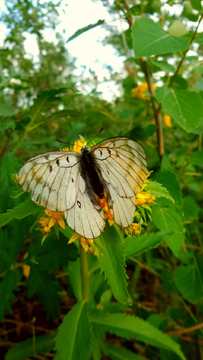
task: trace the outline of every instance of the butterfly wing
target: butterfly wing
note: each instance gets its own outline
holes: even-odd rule
[[[111,138],[100,143],[94,146],[91,150],[93,157],[104,183],[105,188],[107,192],[108,199],[107,199],[110,210],[113,214],[115,222],[122,227],[128,227],[133,222],[136,205],[136,195],[141,189],[144,181],[147,175],[147,166],[146,155],[143,148],[138,142],[126,137],[118,137],[116,138]]]
[[[25,162],[20,169],[18,175],[19,179],[19,183],[21,186],[23,191],[31,191],[31,200],[36,201],[45,208],[51,211],[64,211],[73,207],[76,201],[80,168],[79,166],[80,154],[71,152],[65,152],[57,151],[55,152],[49,152],[35,156]]]
[[[105,225],[103,212],[100,206],[96,201],[94,194],[88,194],[86,184],[81,174],[81,169],[80,164],[81,158],[81,154],[74,152],[65,152],[57,151],[55,152],[49,152],[33,157],[25,162],[20,169],[18,174],[19,182],[23,191],[31,191],[31,200],[36,201],[45,208],[51,211],[63,211],[68,225],[78,233],[87,238],[95,238],[99,236]],[[95,201],[90,200],[91,196],[93,196]]]
[[[71,228],[75,229],[76,232],[89,239],[96,238],[100,235],[105,226],[104,215],[101,206],[97,202],[94,196],[93,191],[90,195],[88,192],[85,180],[80,176],[79,184],[78,188],[76,204],[69,210],[65,212],[65,217],[68,224]]]

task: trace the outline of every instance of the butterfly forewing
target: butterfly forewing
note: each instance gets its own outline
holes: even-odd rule
[[[41,205],[51,211],[64,211],[71,208],[76,202],[78,176],[80,168],[79,165],[79,155],[81,154],[70,152],[48,152],[34,157],[30,159],[20,168],[18,176],[19,176],[19,183],[24,191],[31,191],[31,200],[36,201]]]

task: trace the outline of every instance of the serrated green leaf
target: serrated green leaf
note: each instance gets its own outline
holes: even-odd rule
[[[169,232],[173,231],[178,232],[182,232],[183,230],[183,226],[182,217],[180,211],[172,205],[167,208],[163,208],[159,206],[154,205],[152,208],[152,220],[158,229],[162,231],[169,231]]]
[[[188,162],[193,165],[200,166],[202,167],[203,165],[203,151],[195,151],[191,153],[188,159]]]
[[[145,182],[147,185],[147,192],[151,194],[151,196],[162,197],[164,197],[168,199],[174,203],[174,199],[173,198],[169,193],[168,189],[161,184],[155,181],[151,181],[147,180]]]
[[[111,359],[114,360],[127,360],[125,359],[132,360],[144,360],[144,358],[126,349],[121,346],[116,346],[108,343],[104,343],[102,346],[102,352]]]
[[[114,226],[110,227],[107,223],[105,230],[105,232],[101,234],[100,238],[95,240],[95,245],[98,258],[101,268],[105,275],[112,289],[112,291],[116,299],[124,305],[130,305],[130,297],[127,290],[127,285],[126,281],[127,277],[125,271],[125,260],[124,245],[116,230]]]
[[[54,343],[55,343],[54,339],[56,335],[55,333],[51,334],[38,336],[35,336],[35,340],[33,344],[33,337],[21,342],[16,346],[10,349],[7,353],[5,357],[5,360],[25,360],[25,359],[33,357],[37,354],[39,354],[45,352],[50,352],[54,347]]]
[[[133,338],[156,347],[166,349],[172,351],[178,355],[182,360],[186,360],[181,350],[179,345],[168,336],[150,324],[146,321],[140,318],[133,316],[122,314],[107,314],[102,312],[98,313],[91,317],[91,320],[94,326],[109,332],[128,339]]]
[[[168,232],[161,231],[161,232],[152,233],[148,233],[139,235],[134,238],[126,238],[125,240],[126,258],[137,256],[141,253],[145,251],[147,251],[155,247],[160,244],[163,239],[170,233]]]
[[[46,270],[57,269],[57,271],[60,267],[64,267],[68,265],[68,261],[73,261],[77,259],[78,253],[76,246],[73,244],[67,244],[67,239],[62,236],[57,240],[54,233],[53,236],[49,236],[43,244],[42,246],[40,241],[34,247],[31,243],[28,253],[28,257],[26,258],[26,262],[33,261],[37,263],[40,269],[48,269]]]
[[[194,129],[198,125],[201,120],[203,111],[203,102],[201,98],[197,92],[195,92],[184,90],[178,90],[166,88],[159,88],[155,90],[155,94],[158,102],[162,104],[164,112],[168,114],[185,130],[189,132]]]
[[[63,320],[62,324],[59,326],[58,333],[56,337],[56,346],[57,354],[54,360],[88,360],[90,356],[91,341],[93,341],[93,337],[91,325],[89,318],[88,311],[88,306],[87,302],[80,301],[72,308]]]
[[[134,25],[132,26],[132,30],[133,48],[136,58],[166,53],[186,50],[189,46],[189,41],[183,39],[168,35],[161,27],[161,26],[150,19],[145,17],[142,17],[134,22]]]
[[[161,171],[156,174],[154,179],[163,186],[166,190],[170,194],[171,198],[165,196],[165,197],[173,202],[175,201],[177,205],[181,206],[182,200],[182,196],[180,186],[176,176],[173,172],[166,170],[168,171]],[[164,199],[164,204],[171,204],[171,202],[169,201],[166,202]]]
[[[4,226],[7,223],[11,220],[15,218],[20,220],[24,218],[29,215],[41,212],[42,208],[33,202],[29,200],[26,200],[26,201],[20,204],[12,209],[10,209],[4,214],[0,214],[0,227]]]
[[[83,33],[89,30],[105,23],[105,20],[99,20],[97,23],[93,24],[91,24],[82,28],[77,30],[73,35],[68,38],[67,42],[68,42],[74,39]]]
[[[198,300],[203,297],[203,261],[202,257],[196,260],[198,261],[193,265],[183,266],[179,266],[176,270],[174,277],[175,283],[177,287],[180,292],[184,297],[184,298],[190,302],[194,303]]]
[[[43,307],[46,312],[48,317],[54,319],[59,318],[60,314],[60,308],[61,296],[57,293],[64,290],[63,289],[55,277],[44,270],[40,270],[36,264],[32,263],[29,276],[27,282],[27,287],[28,297],[30,297],[36,293],[38,297],[39,301],[43,302]]]
[[[3,320],[5,311],[6,312],[9,313],[11,313],[12,309],[11,308],[10,301],[16,301],[17,299],[13,292],[15,291],[19,291],[20,290],[18,286],[16,286],[15,276],[14,271],[9,270],[3,280],[1,280],[0,285],[0,322]]]

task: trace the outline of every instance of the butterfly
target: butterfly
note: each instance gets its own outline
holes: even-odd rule
[[[76,232],[82,236],[89,239],[93,239],[99,237],[105,226],[105,216],[104,211],[99,200],[105,197],[108,207],[110,213],[117,224],[124,228],[129,227],[133,221],[136,208],[136,194],[140,191],[147,176],[147,164],[145,151],[139,143],[127,137],[114,137],[103,141],[90,148],[83,146],[80,153],[72,151],[53,151],[44,153],[33,157],[27,160],[21,167],[18,174],[19,183],[23,191],[31,191],[31,200],[36,201],[46,209],[55,212],[63,212],[67,223]]]

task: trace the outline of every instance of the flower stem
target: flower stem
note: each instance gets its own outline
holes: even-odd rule
[[[88,301],[89,299],[89,279],[88,266],[87,255],[81,245],[80,247],[80,251],[81,265],[82,279],[82,283],[83,299],[84,301]]]

